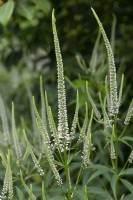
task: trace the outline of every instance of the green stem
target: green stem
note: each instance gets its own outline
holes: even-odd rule
[[[115,146],[116,150],[116,154],[115,167],[115,173],[118,178],[118,141],[116,138]],[[118,179],[117,177],[116,183],[116,187],[115,192],[116,190],[115,199],[117,200],[118,194]]]
[[[46,196],[45,193],[46,195],[45,191],[44,180],[42,183],[42,196],[43,200],[46,200]]]
[[[114,123],[115,137],[115,147],[116,153],[115,168],[115,173],[118,178],[118,147],[119,149],[118,143],[117,128],[117,115],[114,119]],[[119,199],[118,198],[118,179],[117,177],[115,188],[115,200]]]
[[[73,199],[71,197],[71,189],[70,176],[69,169],[69,165],[67,161],[67,158],[66,147],[64,153],[64,159],[65,163],[64,167],[65,165],[64,169],[65,167],[65,173],[66,177],[67,189],[68,194],[67,197],[68,195],[68,200],[69,200]]]

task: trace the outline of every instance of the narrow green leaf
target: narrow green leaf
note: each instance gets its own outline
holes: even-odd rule
[[[122,139],[128,141],[132,141],[133,143],[133,137],[128,136],[124,136],[123,138],[122,136]]]
[[[86,73],[88,73],[88,70],[90,69],[88,69],[84,60],[81,55],[76,55],[76,59],[78,64],[82,70]]]

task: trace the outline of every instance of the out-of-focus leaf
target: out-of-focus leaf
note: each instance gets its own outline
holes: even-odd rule
[[[116,200],[116,188],[117,180],[118,178],[116,174],[114,174],[111,180],[111,187],[115,198]]]
[[[111,170],[108,168],[106,169],[102,169],[98,170],[92,174],[88,181],[87,180],[87,184],[98,176],[99,176]]]
[[[17,187],[16,187],[18,198],[20,200],[24,199],[23,192]]]
[[[38,7],[39,9],[43,11],[46,15],[49,14],[51,7],[51,5],[49,1],[47,0],[39,0],[35,1],[37,0],[32,0]]]
[[[133,175],[133,168],[129,168],[125,170],[120,173],[119,176],[124,175]]]
[[[127,136],[126,136],[122,138],[123,140],[132,141],[133,141],[133,137]]]
[[[80,190],[77,190],[74,192],[76,196],[77,199],[78,197],[78,200],[85,200],[85,196],[84,191]]]
[[[121,181],[126,188],[132,193],[133,193],[133,184],[132,184],[128,181],[124,179],[121,179]]]
[[[88,187],[88,190],[90,194],[96,194],[97,195],[98,194],[100,196],[104,197],[104,198],[109,200],[113,200],[109,193],[105,190],[101,189],[103,188],[95,187]]]
[[[32,20],[33,16],[32,11],[29,6],[23,3],[19,3],[17,6],[17,12],[24,17],[30,21]]]
[[[125,196],[123,200],[132,200],[133,198],[133,194],[128,194],[130,195]]]
[[[0,23],[4,26],[6,26],[12,15],[14,9],[14,5],[15,5],[14,1],[11,1],[11,0],[7,2],[0,7]]]

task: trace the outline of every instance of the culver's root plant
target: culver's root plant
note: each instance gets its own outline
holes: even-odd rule
[[[133,170],[132,166],[133,160],[132,137],[125,135],[130,129],[130,124],[133,113],[133,99],[131,102],[124,118],[120,113],[120,107],[122,103],[122,95],[124,80],[124,75],[122,75],[120,86],[118,88],[115,63],[113,54],[110,43],[107,37],[101,22],[93,9],[92,10],[98,24],[107,50],[107,54],[109,69],[109,74],[105,78],[105,97],[99,91],[97,104],[93,99],[90,91],[94,88],[90,88],[88,82],[86,82],[86,91],[88,102],[85,102],[85,111],[83,123],[79,122],[80,98],[79,91],[77,90],[76,104],[72,122],[69,126],[68,121],[69,117],[67,109],[63,63],[56,27],[56,22],[53,9],[52,16],[52,23],[57,67],[57,82],[58,104],[58,124],[54,119],[52,109],[49,104],[47,93],[43,91],[42,76],[40,79],[41,113],[40,114],[33,96],[32,101],[32,121],[37,125],[33,128],[38,131],[38,135],[31,135],[23,120],[21,131],[16,126],[14,109],[14,105],[12,102],[12,130],[10,130],[2,97],[0,97],[0,107],[3,131],[3,145],[7,152],[7,158],[3,149],[1,149],[1,156],[2,164],[1,168],[5,168],[5,175],[2,188],[0,188],[1,193],[0,200],[7,198],[11,200],[16,199],[34,199],[51,200],[61,199],[72,200],[70,199],[101,200],[105,199],[112,200],[125,200],[132,199],[133,185],[129,175],[133,176]],[[122,159],[122,148],[128,148],[128,153]],[[91,109],[88,109],[88,104],[91,104]],[[100,106],[96,107],[99,102]],[[30,95],[30,103],[31,101],[31,93]]]

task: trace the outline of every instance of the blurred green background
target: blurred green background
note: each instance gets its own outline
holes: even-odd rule
[[[133,5],[130,0],[125,1],[121,0],[118,1],[106,0],[69,0],[65,1],[53,0],[37,0],[39,1],[31,0],[14,0],[15,5],[12,11],[11,17],[6,24],[2,20],[3,13],[1,12],[2,8],[7,1],[1,1],[0,12],[0,91],[9,104],[12,100],[16,102],[17,109],[19,113],[24,111],[28,105],[27,99],[29,95],[26,95],[27,87],[31,89],[33,94],[37,96],[39,95],[39,91],[38,86],[40,73],[43,77],[44,87],[52,97],[50,101],[55,102],[56,96],[56,92],[52,93],[56,88],[56,62],[55,57],[51,21],[51,12],[54,7],[57,21],[57,26],[63,58],[65,71],[65,75],[72,81],[78,78],[79,74],[89,80],[89,75],[85,74],[85,71],[80,68],[76,59],[76,55],[82,56],[86,64],[87,68],[89,68],[90,61],[94,44],[98,33],[98,27],[90,9],[92,6],[96,11],[103,24],[109,38],[111,38],[111,34],[113,15],[116,17],[115,48],[115,56],[117,71],[121,68],[121,72],[126,74],[127,91],[131,85],[133,80],[132,77],[133,69],[132,65],[133,61],[133,39],[132,35],[133,31],[132,21]],[[105,49],[101,41],[99,53],[106,56]],[[127,94],[127,98],[131,99],[132,92],[130,89]],[[101,60],[98,62],[102,62],[102,58]]]

